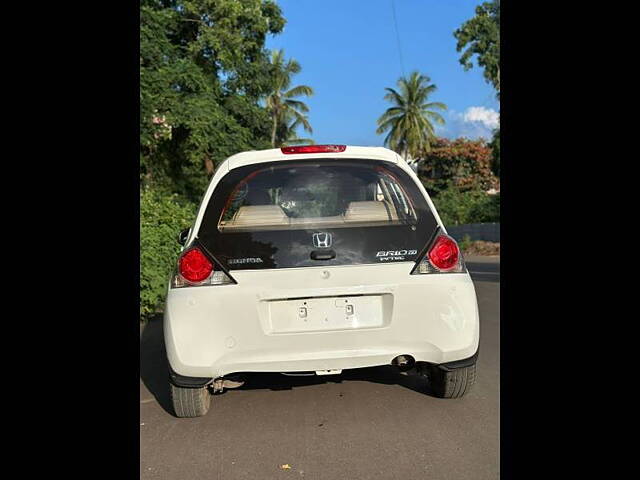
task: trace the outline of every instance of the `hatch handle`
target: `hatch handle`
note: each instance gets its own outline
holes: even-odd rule
[[[315,250],[311,252],[310,256],[312,260],[328,260],[332,259],[336,257],[336,252],[333,250],[327,250],[323,249],[321,250]]]

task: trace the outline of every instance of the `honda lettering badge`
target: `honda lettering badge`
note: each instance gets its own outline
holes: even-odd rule
[[[331,247],[332,241],[332,237],[330,233],[313,233],[313,243],[314,247],[319,248],[327,248]]]

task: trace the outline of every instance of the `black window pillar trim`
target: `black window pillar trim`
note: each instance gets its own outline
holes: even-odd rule
[[[418,274],[417,271],[421,262],[428,252],[430,247],[431,247],[437,237],[442,231],[441,225],[437,225],[435,229],[421,251],[420,252],[417,257],[413,267],[410,273],[413,275]]]

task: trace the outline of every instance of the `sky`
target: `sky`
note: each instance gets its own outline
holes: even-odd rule
[[[430,77],[438,88],[429,100],[446,103],[448,111],[443,113],[447,124],[436,129],[437,135],[449,138],[465,137],[490,139],[498,121],[499,103],[491,86],[483,80],[482,69],[476,65],[466,72],[460,63],[453,32],[474,15],[476,6],[483,0],[277,0],[287,21],[283,33],[267,38],[268,49],[285,49],[285,58],[295,58],[301,65],[303,70],[292,78],[292,86],[302,84],[312,86],[315,92],[313,97],[301,98],[310,108],[309,119],[314,131],[311,135],[298,131],[301,137],[312,137],[317,144],[331,143],[382,147],[385,135],[375,134],[377,119],[391,104],[383,99],[386,87],[395,88],[398,77],[416,70]],[[392,3],[395,7],[400,45],[395,31]]]

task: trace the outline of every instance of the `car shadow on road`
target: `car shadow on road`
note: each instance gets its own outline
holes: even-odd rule
[[[425,377],[414,375],[407,375],[400,373],[396,367],[388,365],[382,366],[345,370],[341,374],[322,376],[313,375],[305,376],[290,376],[277,373],[260,373],[254,372],[247,374],[247,383],[236,390],[252,390],[257,389],[284,390],[328,383],[339,383],[351,381],[364,381],[388,385],[400,385],[411,390],[422,393],[433,394]]]
[[[147,389],[154,397],[158,403],[164,410],[173,415],[173,409],[170,394],[168,380],[168,363],[165,350],[164,341],[162,316],[149,321],[142,332],[140,339],[140,376],[143,383]]]

